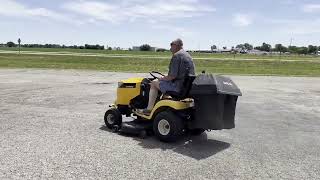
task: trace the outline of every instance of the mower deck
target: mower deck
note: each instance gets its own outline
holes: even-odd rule
[[[134,120],[135,121],[126,122],[122,122],[120,129],[119,127],[119,132],[129,134],[138,135],[142,137],[146,137],[146,135],[150,132],[152,132],[152,128],[153,126],[152,122],[148,121],[144,121]]]

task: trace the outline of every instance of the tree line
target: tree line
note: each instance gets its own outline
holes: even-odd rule
[[[148,44],[144,44],[140,46],[139,49],[141,51],[151,51],[152,49],[152,47]],[[155,48],[155,51],[158,52],[164,52],[169,50],[162,48],[161,48]]]
[[[80,49],[89,49],[104,50],[105,48],[106,47],[97,44],[95,45],[86,44],[83,46],[74,45],[70,46],[55,44],[21,44],[21,47],[32,48],[63,48]],[[16,44],[13,42],[8,42],[5,44],[0,44],[0,46],[5,47],[18,47],[18,44]]]
[[[320,46],[309,45],[308,47],[302,46],[301,47],[297,46],[292,46],[292,45],[287,47],[281,44],[275,44],[275,46],[273,48],[271,45],[264,42],[261,46],[257,46],[255,47],[252,45],[248,43],[240,44],[235,47],[236,48],[232,47],[231,49],[238,49],[246,51],[256,49],[254,50],[258,50],[268,52],[278,52],[283,53],[302,54],[314,54],[318,53],[319,50],[320,52]],[[212,47],[211,45],[211,50],[216,49],[218,48],[216,47],[218,46],[214,45]],[[226,49],[226,47],[223,47],[223,49]]]
[[[252,49],[268,52],[293,53],[291,54],[317,54],[320,50],[320,46],[318,46],[310,45],[306,47],[304,46],[298,47],[300,46],[289,46],[287,47],[281,44],[277,44],[273,47],[269,44],[264,42],[261,46],[257,46],[255,47],[249,43],[239,44],[235,47],[231,47],[231,51],[239,51],[245,52],[249,50],[254,50]],[[97,45],[92,45],[86,44],[83,46],[74,45],[70,46],[55,44],[21,44],[21,47],[32,48],[61,48],[82,49],[89,49],[104,50],[105,48],[106,47],[96,44]],[[0,47],[16,47],[19,45],[12,42],[8,42],[5,44],[0,44]],[[142,44],[139,49],[142,51],[149,51],[151,50],[151,46],[147,44]],[[218,48],[216,45],[212,45],[211,48],[212,51]],[[158,51],[168,51],[168,50],[161,48],[159,48],[155,50]],[[111,47],[107,47],[108,51],[113,49]],[[227,47],[223,47],[223,49],[227,50]],[[128,49],[131,50],[133,49]]]
[[[22,44],[19,46],[29,48],[62,48],[81,49],[91,49],[104,50],[105,48],[104,46],[96,45],[92,45],[86,44],[83,46],[79,46],[75,45],[69,46],[57,44]],[[139,50],[142,51],[151,51],[152,49],[152,47],[148,44],[144,44],[140,46],[139,45]],[[0,47],[18,47],[18,44],[13,43],[15,42],[10,41],[5,44],[0,44]],[[158,48],[157,50],[158,52],[163,51],[167,51],[167,50],[162,48]],[[107,47],[108,50],[112,50],[112,48],[111,47]],[[119,48],[115,48],[115,50],[121,50],[120,46]],[[131,48],[128,50],[132,50]]]

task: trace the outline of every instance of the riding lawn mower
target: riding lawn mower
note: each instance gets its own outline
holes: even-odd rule
[[[185,76],[182,89],[179,93],[175,92],[167,92],[164,94],[159,93],[156,103],[150,114],[141,114],[136,110],[146,108],[148,104],[150,86],[150,82],[164,75],[154,71],[149,74],[153,77],[145,78],[131,78],[118,82],[117,97],[115,101],[105,113],[104,120],[107,127],[115,132],[122,132],[140,135],[142,137],[153,134],[160,140],[166,142],[172,142],[177,140],[184,134],[188,133],[194,135],[201,135],[204,131],[230,129],[235,128],[235,115],[238,96],[242,96],[241,92],[235,83],[229,78],[224,76],[208,74],[203,73],[197,76],[189,75]],[[133,121],[123,122],[123,116],[129,117],[133,117]]]

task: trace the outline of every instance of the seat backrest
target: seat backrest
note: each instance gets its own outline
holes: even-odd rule
[[[183,86],[179,94],[180,94],[180,98],[187,98],[192,87],[192,84],[194,80],[196,77],[196,76],[191,74],[187,74],[184,79]]]

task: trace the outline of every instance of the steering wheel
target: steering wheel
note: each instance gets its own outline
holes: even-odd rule
[[[159,75],[161,76],[164,77],[165,75],[163,75],[162,73],[156,71],[149,72],[150,75],[155,79],[159,79],[160,77],[158,76],[157,75]],[[158,74],[156,75],[156,74]]]

